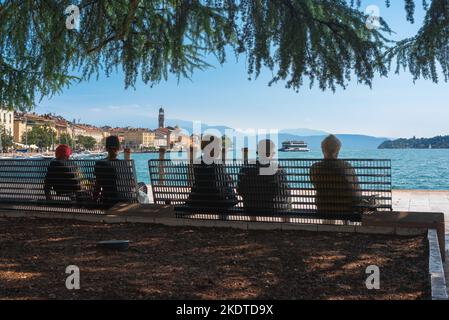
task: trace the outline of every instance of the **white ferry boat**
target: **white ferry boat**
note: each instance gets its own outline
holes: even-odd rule
[[[279,151],[288,152],[308,152],[311,150],[307,147],[309,146],[303,141],[284,141],[282,144],[282,148],[279,149]]]
[[[103,158],[107,157],[108,153],[106,152],[97,152],[86,151],[79,153],[75,153],[71,155],[71,159],[96,159]]]

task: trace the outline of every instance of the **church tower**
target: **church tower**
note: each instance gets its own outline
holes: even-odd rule
[[[164,128],[164,109],[161,107],[159,110],[159,118],[158,116],[159,124],[159,128]]]

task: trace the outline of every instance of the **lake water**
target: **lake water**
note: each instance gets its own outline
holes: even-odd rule
[[[378,150],[375,149],[371,150],[342,150],[340,157],[345,158],[384,159],[392,159],[392,180],[394,189],[419,189],[436,190],[449,189],[449,149],[402,149]],[[158,153],[136,154],[131,155],[135,161],[138,178],[138,180],[149,184],[148,159],[158,159]],[[307,153],[297,152],[279,152],[278,158],[303,158],[318,159],[322,157],[321,151],[312,151]]]

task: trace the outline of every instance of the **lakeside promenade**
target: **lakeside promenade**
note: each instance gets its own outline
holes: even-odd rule
[[[393,190],[393,209],[396,211],[405,211],[428,212],[442,212],[445,214],[446,234],[446,243],[448,243],[449,237],[449,190],[403,190]]]
[[[449,190],[434,191],[428,190],[393,190],[393,209],[399,211],[435,212],[443,212],[445,216],[446,254],[445,262],[443,263],[445,271],[446,283],[449,283]]]
[[[393,190],[392,192],[393,210],[398,211],[432,212],[443,212],[445,216],[446,246],[449,250],[449,190]],[[153,198],[151,186],[148,185],[149,198],[151,203],[153,202]]]

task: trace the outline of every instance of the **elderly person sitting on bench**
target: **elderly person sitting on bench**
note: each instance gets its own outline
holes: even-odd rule
[[[323,140],[321,145],[324,159],[314,164],[310,171],[310,175],[311,181],[316,190],[315,202],[318,212],[323,213],[349,214],[359,212],[361,208],[362,198],[358,180],[355,171],[349,163],[343,160],[338,159],[339,152],[341,148],[341,142],[335,135],[330,135]]]
[[[267,139],[259,141],[257,151],[258,159],[255,164],[245,164],[242,168],[239,174],[237,189],[239,194],[242,196],[244,209],[246,213],[273,213],[289,211],[291,208],[291,198],[286,172],[273,160],[275,153],[276,147],[272,140]]]
[[[232,181],[231,177],[227,174],[225,168],[221,163],[222,139],[216,136],[210,135],[206,135],[202,137],[201,145],[202,155],[200,164],[193,164],[193,185],[188,198],[186,201],[186,205],[192,208],[199,209],[206,209],[226,210],[235,206],[238,202],[235,192],[231,186]]]

